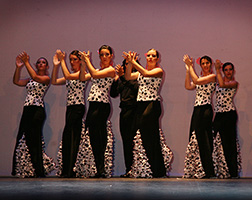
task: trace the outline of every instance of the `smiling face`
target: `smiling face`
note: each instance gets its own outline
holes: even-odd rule
[[[204,59],[204,57],[201,61],[200,66],[201,66],[203,75],[207,75],[211,73],[211,68],[212,64],[208,59]]]
[[[70,54],[69,58],[70,60],[71,68],[73,72],[78,72],[80,69],[81,65],[81,61],[76,55]]]
[[[113,53],[112,55],[108,49],[101,49],[99,53],[100,60],[101,62],[101,66],[104,67],[108,67],[111,63],[111,59],[112,61]]]

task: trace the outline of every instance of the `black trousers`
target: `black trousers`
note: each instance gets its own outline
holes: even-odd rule
[[[153,177],[160,177],[165,176],[166,172],[166,170],[164,164],[164,159],[162,154],[160,142],[159,127],[159,118],[161,114],[161,106],[159,101],[145,101],[141,102],[137,102],[137,129],[140,129],[141,136],[143,144],[144,147],[149,161],[148,161],[151,166],[151,169],[153,173]]]
[[[67,106],[66,114],[65,125],[62,138],[62,162],[63,160],[62,176],[67,177],[74,177],[74,174],[73,169],[75,165],[77,155],[79,148],[82,126],[82,121],[85,111],[85,106],[81,104],[79,105],[75,105]]]
[[[120,131],[122,139],[123,144],[124,156],[125,165],[126,169],[126,173],[130,171],[131,169],[133,158],[133,140],[137,130],[136,129],[136,124],[135,126],[136,118],[136,107],[131,107],[124,107],[121,109],[120,116]]]
[[[212,123],[213,113],[212,106],[209,104],[206,105],[194,107],[193,115],[192,116],[190,130],[190,137],[191,139],[192,132],[195,131],[196,136],[199,147],[201,161],[205,172],[206,173],[206,177],[213,177],[214,175],[214,170],[212,156],[213,148],[213,144]]]
[[[44,176],[43,158],[42,155],[42,131],[44,123],[46,117],[45,110],[43,107],[39,106],[24,106],[19,128],[18,134],[16,139],[16,143],[14,151],[13,158],[12,175],[15,175],[16,161],[16,155],[15,157],[17,147],[19,143],[19,141],[22,137],[24,133],[25,136],[26,144],[28,147],[31,158],[31,161],[35,170],[36,177],[37,176]]]
[[[110,104],[108,103],[96,102],[89,102],[89,108],[86,119],[86,126],[89,130],[90,141],[92,148],[95,160],[96,167],[97,169],[97,173],[100,174],[105,173],[104,164],[104,156],[106,148],[107,142],[107,120],[109,116],[110,112]]]
[[[214,129],[215,133],[219,132],[221,139],[223,147],[225,159],[230,173],[231,177],[237,177],[238,175],[237,154],[237,145],[236,141],[237,137],[237,115],[236,111],[228,111],[230,112],[216,113],[214,121]]]

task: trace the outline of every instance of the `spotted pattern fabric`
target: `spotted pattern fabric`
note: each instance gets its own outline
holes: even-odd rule
[[[138,178],[153,178],[150,164],[149,164],[147,155],[146,154],[142,142],[140,130],[138,130],[135,137],[134,138],[133,143],[134,141],[133,156],[133,161],[131,173],[131,177]],[[170,148],[166,145],[166,141],[165,140],[164,135],[161,129],[159,129],[160,141],[161,149],[164,160],[164,162],[166,170],[166,175],[168,176],[171,169],[171,164],[173,160],[173,153]]]
[[[188,145],[186,151],[185,161],[184,174],[183,178],[202,178],[206,175],[201,162],[199,147],[195,132],[193,132]]]
[[[212,100],[212,95],[215,90],[216,86],[216,83],[214,82],[209,83],[204,85],[196,85],[196,94],[194,106],[199,106],[209,104],[213,103],[211,102]]]
[[[24,104],[24,106],[30,106],[34,105],[35,106],[39,106],[44,107],[44,101],[43,99],[46,92],[49,86],[45,84],[39,83],[35,81],[32,79],[30,79],[26,86],[27,93],[26,98]]]
[[[91,78],[92,84],[89,94],[88,101],[94,101],[98,102],[109,103],[110,102],[109,97],[109,91],[114,79],[115,78],[107,77],[106,78],[102,78],[98,79]]]
[[[159,100],[160,102],[160,95],[158,94],[159,90],[162,80],[162,78],[154,77],[145,77],[140,74],[139,75],[137,81],[138,81],[139,87],[137,98],[137,101],[154,101]]]
[[[219,133],[218,131],[215,138],[214,136],[213,145],[213,152],[212,154],[214,167],[215,173],[218,178],[224,178],[222,179],[228,178],[230,177],[229,170],[226,162],[223,148],[221,138]],[[238,138],[236,138],[237,154],[237,158],[238,174],[241,173],[242,169],[242,165],[241,152]]]
[[[66,80],[67,96],[67,106],[73,105],[77,105],[81,104],[83,105],[85,104],[84,95],[84,91],[86,86],[86,82],[87,81],[83,82],[79,80]]]
[[[30,155],[28,146],[26,144],[25,134],[24,133],[22,137],[19,141],[18,147],[17,148],[15,152],[16,160],[16,169],[15,167],[16,176],[20,178],[34,177],[35,175],[35,170],[31,161],[31,155]],[[43,164],[45,172],[45,176],[49,174],[55,169],[56,165],[51,157],[48,156],[45,152],[45,146],[43,136],[42,139],[42,148]]]
[[[81,138],[80,142],[79,149],[76,160],[75,166],[73,170],[76,174],[76,177],[85,178],[87,178],[95,175],[97,171],[94,157],[91,144],[90,143],[89,131],[87,129],[85,132],[85,124],[83,121],[82,126]],[[107,178],[110,178],[112,175],[114,165],[113,160],[114,162],[114,138],[111,127],[111,122],[107,120],[107,144],[104,156],[104,160],[105,174]],[[56,169],[57,171],[55,175],[60,176],[62,172],[62,143],[61,141],[59,148],[59,150],[57,156],[57,165]]]
[[[233,110],[235,110],[235,106],[233,102],[233,98],[236,93],[237,89],[235,88],[221,88],[217,83],[216,92],[216,97],[215,108],[215,112],[227,112]]]

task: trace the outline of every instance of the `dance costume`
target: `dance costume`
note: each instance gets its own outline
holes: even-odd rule
[[[205,177],[208,178],[214,176],[214,171],[212,157],[213,146],[212,123],[213,112],[211,103],[212,95],[215,90],[216,84],[215,82],[213,82],[203,85],[196,85],[196,96],[194,105],[194,109],[191,120],[190,131],[190,137],[186,152],[184,174],[183,178],[201,178]]]
[[[109,77],[105,77],[107,78],[103,78],[97,79],[91,78],[92,84],[89,94],[88,100],[89,102],[89,108],[86,119],[86,128],[89,132],[90,141],[95,161],[96,168],[98,176],[109,177],[112,172],[111,165],[110,163],[108,168],[107,166],[105,170],[105,155],[107,144],[108,137],[107,120],[110,114],[110,109],[109,90],[113,82],[113,78]],[[109,159],[111,163],[112,163],[112,159]],[[113,145],[111,142],[109,145]],[[112,137],[111,133],[109,136]]]
[[[79,148],[80,141],[82,128],[82,122],[85,111],[85,107],[84,94],[86,83],[79,80],[66,80],[67,96],[67,101],[66,106],[67,104],[66,114],[65,125],[62,137],[62,162],[61,160],[61,156],[58,156],[59,168],[58,174],[62,177],[76,177],[74,170],[77,155]]]
[[[214,146],[216,147],[214,152],[215,170],[216,176],[220,178],[238,177],[238,173],[241,169],[241,161],[239,158],[241,152],[237,152],[237,147],[239,147],[239,144],[237,136],[237,115],[235,107],[233,102],[233,98],[236,93],[236,88],[222,88],[217,85],[216,94],[216,100],[215,111],[216,113],[213,126],[215,134],[215,140]],[[218,136],[220,140],[218,145]]]
[[[159,126],[159,118],[161,114],[160,96],[158,93],[162,80],[162,78],[152,77],[145,77],[139,74],[137,81],[138,81],[139,87],[137,99],[137,115],[136,126],[137,134],[134,141],[135,144],[134,149],[134,162],[132,168],[132,173],[133,177],[164,177],[169,170],[170,169],[170,165],[173,155],[169,148],[166,145],[164,149],[162,143],[165,140],[160,140],[161,136]],[[163,157],[164,155],[168,156],[169,161],[165,166],[164,161],[168,159]],[[165,154],[163,151],[169,152]]]
[[[54,169],[54,164],[51,159],[45,154],[42,145],[43,141],[42,140],[43,135],[42,132],[43,126],[46,116],[44,106],[44,102],[43,98],[49,86],[45,84],[39,83],[31,79],[30,79],[26,86],[27,93],[24,105],[22,117],[20,122],[19,129],[16,141],[13,158],[13,162],[12,175],[16,175],[20,177],[43,177],[52,170]]]

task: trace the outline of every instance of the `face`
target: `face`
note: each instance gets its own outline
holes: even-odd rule
[[[107,49],[101,49],[100,53],[99,51],[99,55],[102,65],[108,66],[109,65],[110,65],[112,57],[113,57],[113,54],[110,54],[110,51]]]
[[[81,60],[75,55],[71,54],[69,58],[70,60],[70,62],[72,69],[73,72],[78,72],[80,70]]]
[[[158,61],[157,54],[156,50],[152,49],[148,51],[146,55],[147,63],[150,64],[156,64]]]
[[[201,66],[203,73],[204,74],[209,74],[211,71],[211,62],[206,59],[202,59],[201,62],[200,66]]]
[[[36,66],[37,70],[40,71],[46,71],[48,68],[47,61],[45,59],[41,58],[37,61]]]
[[[229,79],[232,79],[233,78],[234,70],[231,65],[227,65],[226,67],[225,65],[224,72],[224,76]]]

